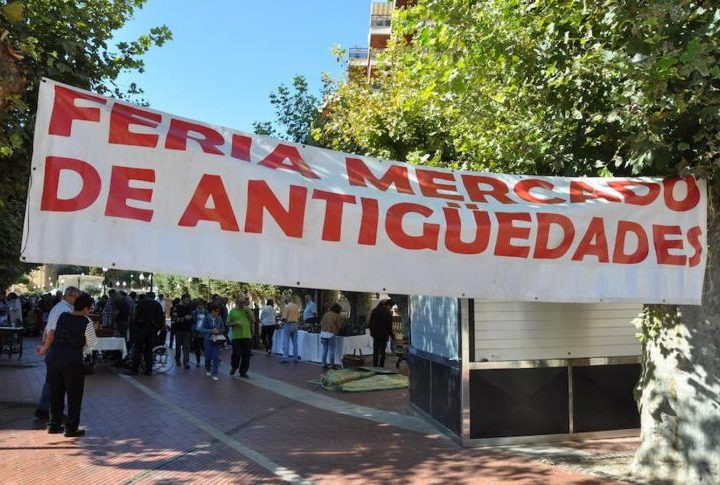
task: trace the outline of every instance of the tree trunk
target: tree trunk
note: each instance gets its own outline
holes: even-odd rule
[[[632,467],[633,474],[642,480],[654,483],[661,482],[677,484],[720,484],[720,218],[717,213],[720,206],[717,193],[709,203],[707,245],[709,249],[702,306],[683,306],[678,313],[664,306],[649,309],[662,312],[662,317],[656,328],[657,334],[643,345],[643,370],[639,386],[639,406],[641,421],[641,440]],[[646,321],[645,333],[649,331],[653,321]]]

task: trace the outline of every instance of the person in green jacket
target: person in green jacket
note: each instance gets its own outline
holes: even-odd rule
[[[244,378],[249,378],[247,372],[249,368],[252,345],[252,325],[255,320],[254,315],[251,310],[247,307],[247,300],[245,296],[241,294],[236,297],[236,307],[231,310],[228,315],[226,324],[230,329],[230,337],[232,345],[231,368],[230,375],[234,375],[239,369],[239,375]]]

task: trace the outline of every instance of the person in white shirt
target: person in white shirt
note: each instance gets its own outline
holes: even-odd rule
[[[57,321],[61,314],[71,312],[74,310],[73,306],[77,298],[81,293],[79,289],[70,285],[65,290],[63,298],[50,310],[47,323],[43,335],[43,344],[49,340],[50,335],[54,336],[57,325]],[[50,396],[50,390],[48,381],[46,376],[45,382],[42,390],[40,399],[34,415],[38,418],[49,418]]]
[[[276,313],[273,299],[268,299],[265,306],[263,308],[260,313],[261,337],[262,342],[266,349],[266,353],[268,354],[272,353],[273,337],[276,327]]]
[[[8,314],[8,318],[10,322],[14,325],[18,326],[22,326],[23,321],[22,312],[22,304],[16,293],[12,292],[7,297]]]
[[[75,299],[73,311],[60,314],[55,331],[49,333],[46,341],[37,351],[39,355],[46,355],[47,379],[50,389],[50,419],[48,423],[48,433],[54,434],[65,431],[65,437],[79,437],[85,434],[84,430],[79,429],[80,416],[84,386],[84,372],[83,359],[85,347],[91,349],[97,345],[97,339],[93,323],[88,317],[93,305],[93,299],[86,293],[82,293]],[[62,423],[66,396],[67,398],[67,415],[63,429]]]

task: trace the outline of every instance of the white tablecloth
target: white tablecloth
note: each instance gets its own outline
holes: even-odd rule
[[[371,366],[371,359],[373,351],[373,341],[367,329],[365,335],[349,336],[336,336],[334,362],[337,365],[341,365],[343,355],[355,352],[370,357],[367,364]],[[319,334],[298,330],[298,354],[304,360],[314,362],[321,362],[322,358],[322,348]],[[283,329],[279,329],[273,336],[273,353],[278,354],[283,354],[283,344],[285,337]],[[292,357],[293,353],[292,343],[290,343],[289,349],[290,357]],[[390,341],[386,350],[390,352]]]
[[[102,338],[98,338],[98,342],[96,347],[91,350],[98,351],[107,351],[118,350],[122,352],[123,359],[127,354],[127,349],[125,340],[121,337],[104,337]]]

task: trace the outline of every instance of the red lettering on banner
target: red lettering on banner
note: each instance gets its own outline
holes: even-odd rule
[[[252,138],[248,136],[234,134],[232,135],[231,152],[231,157],[239,159],[245,161],[251,161],[250,154],[250,150],[252,142]]]
[[[629,221],[620,220],[618,223],[613,254],[613,263],[620,264],[636,264],[645,260],[649,253],[649,249],[648,238],[644,229],[640,224]],[[629,233],[635,234],[638,242],[637,247],[633,253],[625,253],[626,240]]]
[[[169,127],[165,143],[165,148],[175,150],[187,150],[187,141],[192,140],[198,143],[204,153],[219,155],[225,155],[218,147],[223,145],[225,141],[222,134],[211,128],[203,125],[172,118]]]
[[[112,144],[117,144],[148,147],[156,147],[159,136],[156,134],[145,134],[130,132],[129,125],[138,125],[156,128],[162,120],[162,116],[160,114],[147,111],[141,109],[116,102],[113,106],[110,117],[110,129],[108,142]]]
[[[445,238],[445,246],[450,251],[459,254],[478,254],[483,252],[488,248],[491,228],[491,221],[488,213],[484,211],[480,211],[476,210],[472,211],[476,227],[475,238],[470,242],[464,242],[461,237],[462,227],[460,212],[457,208],[443,208],[447,226]]]
[[[151,169],[147,169],[117,166],[113,166],[112,169],[109,192],[105,212],[106,216],[140,220],[147,222],[151,221],[153,216],[153,210],[127,206],[127,200],[136,200],[149,203],[152,199],[153,190],[149,188],[134,188],[129,185],[131,180],[138,180],[148,182],[155,182],[155,171]]]
[[[671,177],[663,180],[664,198],[666,206],[672,210],[680,212],[691,210],[697,206],[700,200],[700,191],[698,185],[693,177],[686,177],[682,178],[678,177]],[[674,198],[674,190],[677,183],[682,181],[685,182],[687,186],[687,192],[685,198],[679,201]]]
[[[557,197],[553,198],[540,198],[532,194],[531,190],[535,188],[541,188],[550,191],[554,190],[554,185],[552,183],[538,179],[524,179],[517,182],[514,187],[514,191],[517,196],[523,200],[533,203],[540,204],[557,204],[565,202],[565,200]]]
[[[101,191],[101,179],[99,174],[93,166],[81,160],[70,158],[50,156],[46,158],[44,181],[40,209],[42,211],[70,212],[85,209],[94,203]],[[59,180],[60,174],[63,170],[75,171],[82,178],[82,184],[80,192],[71,198],[63,199],[58,197]]]
[[[568,250],[574,239],[575,233],[575,229],[571,219],[563,215],[550,213],[537,213],[538,228],[533,257],[536,259],[556,259],[562,257]],[[552,248],[549,245],[550,230],[552,225],[559,226],[564,234],[559,244]]]
[[[670,254],[670,250],[683,250],[684,248],[682,239],[667,239],[668,236],[682,236],[682,231],[680,226],[675,225],[671,226],[665,225],[653,225],[653,240],[658,264],[685,266],[687,260],[687,256]]]
[[[702,230],[700,226],[694,226],[688,231],[687,236],[688,241],[694,250],[693,255],[688,259],[688,263],[689,267],[695,267],[701,262],[701,258],[703,250],[700,238],[702,237]]]
[[[588,200],[597,199],[603,199],[612,202],[621,202],[622,200],[619,196],[608,192],[605,192],[579,180],[570,180],[570,202],[575,203],[582,203]]]
[[[496,215],[499,225],[494,254],[498,256],[527,258],[530,248],[529,246],[517,246],[512,244],[512,239],[519,239],[528,240],[530,233],[530,227],[519,227],[514,225],[515,221],[524,222],[531,222],[531,217],[529,213],[514,213],[498,212]]]
[[[307,197],[307,188],[300,186],[291,185],[290,188],[288,209],[285,209],[266,182],[259,180],[249,180],[248,186],[247,215],[245,225],[245,232],[259,234],[263,232],[263,216],[266,209],[285,234],[290,237],[301,238],[303,233],[305,209]]]
[[[350,185],[363,187],[367,187],[367,182],[369,182],[376,188],[382,191],[387,191],[392,184],[398,193],[413,194],[414,192],[410,184],[407,167],[399,165],[391,165],[381,178],[377,178],[369,169],[362,159],[350,157],[346,157],[346,168]]]
[[[50,120],[48,134],[53,135],[64,136],[66,137],[71,135],[72,125],[73,120],[82,120],[86,121],[99,122],[100,118],[100,109],[96,107],[79,107],[75,105],[75,100],[80,99],[92,101],[102,105],[106,104],[107,100],[103,98],[83,93],[57,85],[56,84],[54,92],[54,98],[53,107]]]
[[[362,215],[358,239],[358,244],[376,246],[379,218],[379,205],[377,199],[361,198]]]
[[[340,241],[341,235],[341,228],[343,208],[344,204],[355,204],[355,197],[351,195],[337,193],[320,190],[314,190],[312,198],[316,200],[324,200],[326,203],[322,235],[323,241]]]
[[[179,226],[186,227],[195,227],[199,221],[213,221],[218,223],[223,231],[239,232],[239,227],[224,185],[220,176],[216,175],[204,174],[198,184],[191,200],[178,223]],[[213,202],[213,207],[208,207],[207,204],[211,197]]]
[[[445,172],[420,169],[416,169],[416,175],[422,194],[427,197],[442,198],[452,200],[464,200],[463,196],[457,193],[457,188],[455,184],[455,178],[453,174]],[[451,184],[445,184],[439,183],[435,180],[442,180],[454,182]],[[453,194],[441,193],[440,191],[450,191],[455,193]]]
[[[320,177],[309,167],[300,154],[297,148],[293,146],[284,144],[279,144],[272,152],[259,162],[259,165],[274,169],[283,169],[297,172],[309,179],[319,179]],[[283,163],[286,161],[290,163]]]
[[[504,204],[515,204],[515,202],[507,195],[510,189],[506,183],[502,180],[486,176],[482,176],[469,174],[464,174],[461,178],[470,198],[474,202],[480,202],[487,203],[486,197],[489,196]],[[490,185],[490,189],[481,189],[480,184]]]
[[[660,192],[660,187],[658,183],[630,180],[613,180],[607,182],[608,185],[622,195],[624,203],[638,205],[648,205],[656,200]],[[631,189],[631,187],[644,187],[648,189],[647,193],[641,196]]]
[[[386,231],[391,241],[401,248],[415,250],[429,249],[433,250],[437,250],[439,232],[440,228],[438,224],[423,223],[422,228],[422,233],[419,235],[410,235],[405,232],[403,228],[402,223],[404,216],[410,213],[414,213],[419,214],[427,218],[431,216],[434,212],[431,208],[418,204],[412,203],[399,203],[393,205],[388,209],[385,223]]]
[[[593,217],[581,241],[572,258],[573,261],[581,261],[587,256],[596,256],[601,263],[609,263],[609,252],[603,219],[599,217]]]

